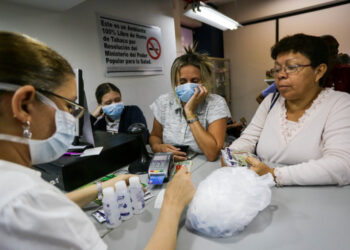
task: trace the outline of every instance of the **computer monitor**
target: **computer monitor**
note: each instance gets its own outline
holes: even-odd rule
[[[84,88],[83,71],[80,69],[76,69],[74,70],[75,74],[77,87],[77,100],[78,104],[86,108],[86,111],[85,111],[83,116],[79,119],[78,120],[76,126],[76,135],[75,139],[73,143],[74,145],[85,144],[89,144],[94,145],[94,138],[93,136],[89,112]]]

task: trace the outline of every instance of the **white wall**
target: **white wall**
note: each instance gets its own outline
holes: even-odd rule
[[[237,119],[244,115],[249,121],[254,114],[258,105],[255,99],[259,92],[267,86],[263,81],[265,75],[265,71],[273,66],[273,62],[270,56],[270,48],[275,42],[275,21],[269,21],[261,23],[245,26],[235,31],[224,31],[224,57],[231,59],[232,111],[233,118]],[[339,51],[350,54],[350,33],[348,32],[350,24],[350,4],[339,6],[285,18],[281,18],[279,22],[279,38],[297,33],[304,33],[314,35],[318,35],[331,34],[339,41],[340,45]],[[300,0],[267,0],[261,1],[253,0],[244,2],[245,7],[240,10],[240,16],[246,20],[251,20],[261,16],[263,12],[267,15],[272,15],[301,8],[302,4]],[[239,4],[244,1],[239,1],[237,5],[231,4],[220,6],[220,9],[227,14],[232,13],[234,8],[239,8]],[[327,2],[324,0],[305,1],[305,6],[312,3],[317,4]],[[275,14],[273,11],[272,5],[275,4]]]
[[[280,37],[282,38],[285,36],[301,32],[308,34],[317,36],[329,34],[334,36],[339,43],[339,52],[350,54],[350,31],[349,33],[350,19],[349,15],[350,13],[350,4],[349,4],[339,6],[314,12],[299,15],[281,19],[279,25],[280,23]]]
[[[61,12],[48,11],[0,1],[0,30],[8,30],[27,34],[45,43],[62,55],[70,62],[73,68],[82,68],[85,82],[85,87],[90,112],[96,107],[94,92],[99,83],[109,81],[116,84],[121,90],[124,103],[138,105],[143,111],[148,123],[149,128],[152,128],[153,116],[148,106],[162,93],[170,91],[170,66],[176,55],[175,37],[172,0],[147,0],[147,4],[142,0],[88,0],[67,11]],[[97,12],[131,20],[137,22],[160,27],[162,32],[163,75],[151,76],[140,76],[107,78],[103,75],[105,70],[99,44],[95,12]]]
[[[274,30],[274,21],[270,21],[254,25],[248,26],[233,32],[224,32],[224,52],[225,58],[230,58],[231,66],[230,65],[231,79],[231,95],[232,101],[231,103],[232,117],[237,120],[243,116],[244,116],[249,122],[258,106],[258,104],[255,99],[259,92],[267,86],[264,81],[265,75],[265,71],[269,69],[273,66],[273,61],[269,55],[269,50],[271,46],[275,41]]]

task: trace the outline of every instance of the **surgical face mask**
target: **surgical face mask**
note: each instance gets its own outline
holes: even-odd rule
[[[188,83],[180,85],[175,88],[176,93],[181,101],[186,103],[187,102],[188,102],[195,92],[196,87],[197,88],[199,92],[200,90],[198,86],[199,86],[199,84],[193,83]]]
[[[124,104],[121,102],[117,103],[113,103],[109,105],[103,106],[102,109],[105,114],[113,120],[114,120],[118,119],[121,115],[124,109]]]
[[[55,118],[56,130],[54,134],[50,137],[46,139],[42,140],[38,140],[25,138],[11,135],[4,134],[0,134],[0,139],[10,141],[27,144],[29,145],[30,155],[32,164],[38,164],[45,163],[53,161],[57,159],[66,152],[73,141],[75,134],[76,119],[69,113],[61,110],[57,107],[55,103],[45,96],[38,92],[36,92],[39,100],[55,109]],[[0,83],[0,89],[3,90],[15,91],[22,86],[12,84]]]

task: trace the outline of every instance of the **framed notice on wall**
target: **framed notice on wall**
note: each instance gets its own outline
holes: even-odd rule
[[[132,21],[100,14],[97,14],[98,31],[103,57],[106,67],[106,77],[117,76],[144,75],[152,75],[163,74],[162,55],[161,28],[153,26],[137,23]]]

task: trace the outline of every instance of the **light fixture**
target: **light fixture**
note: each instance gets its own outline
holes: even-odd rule
[[[207,5],[206,3],[200,2],[199,10],[196,8],[193,9],[191,8],[184,13],[185,16],[195,19],[199,21],[215,27],[222,30],[226,30],[228,29],[233,30],[238,28],[238,26],[242,26],[239,23],[223,14]]]

